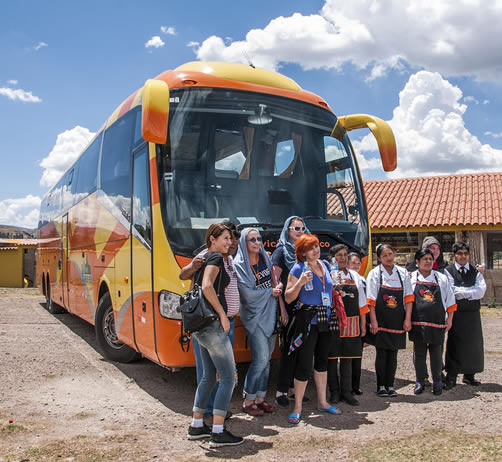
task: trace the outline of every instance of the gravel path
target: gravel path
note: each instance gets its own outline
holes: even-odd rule
[[[43,460],[92,461],[190,460],[195,457],[199,460],[236,458],[281,461],[295,457],[305,460],[356,460],[378,460],[363,455],[367,448],[389,443],[396,438],[410,437],[424,435],[445,430],[450,434],[492,435],[498,439],[502,429],[502,335],[502,316],[499,310],[484,316],[486,371],[478,376],[482,383],[481,387],[459,386],[437,398],[428,390],[420,396],[413,395],[414,373],[410,348],[399,353],[396,387],[400,397],[383,399],[375,397],[374,348],[366,348],[364,352],[361,403],[359,407],[341,406],[345,414],[339,417],[318,414],[314,402],[305,406],[301,422],[296,428],[287,424],[287,410],[280,409],[273,414],[254,419],[240,412],[240,397],[246,365],[239,365],[240,380],[231,405],[234,415],[228,425],[231,432],[247,437],[244,445],[212,451],[206,443],[186,441],[186,436],[195,389],[195,370],[188,369],[172,373],[146,360],[127,365],[109,363],[101,357],[95,340],[93,327],[68,313],[53,316],[45,311],[42,297],[27,291],[11,291],[0,295],[0,461]],[[270,398],[276,381],[277,365],[274,361],[272,368]],[[314,389],[309,385],[308,396],[315,397]]]

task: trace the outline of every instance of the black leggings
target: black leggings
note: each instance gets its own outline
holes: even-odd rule
[[[442,360],[442,344],[426,344],[421,341],[414,341],[414,355],[415,359],[416,381],[423,383],[427,373],[427,367],[426,363],[427,355],[427,351],[429,351],[431,372],[434,383],[441,383]]]
[[[392,350],[380,348],[376,348],[376,352],[375,367],[377,379],[377,391],[382,386],[386,388],[394,386],[394,382],[397,365],[397,360],[398,350]]]
[[[307,338],[297,353],[297,358],[295,374],[295,379],[301,381],[307,381],[310,377],[312,369],[312,364],[314,359],[314,369],[319,372],[326,372],[328,367],[328,355],[331,344],[332,336],[332,332],[319,332],[317,325],[313,324],[310,327],[310,332]]]

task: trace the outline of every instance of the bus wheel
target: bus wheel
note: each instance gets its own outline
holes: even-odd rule
[[[49,313],[54,314],[59,314],[63,312],[63,308],[58,305],[52,301],[50,287],[49,279],[47,279],[46,298],[46,308]]]
[[[107,292],[100,299],[97,307],[95,321],[95,329],[98,342],[103,352],[104,357],[112,361],[127,363],[139,358],[139,354],[133,349],[121,342],[118,338],[115,328],[115,320],[110,296]]]

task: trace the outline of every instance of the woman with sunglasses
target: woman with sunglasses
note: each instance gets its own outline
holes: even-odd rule
[[[245,228],[241,234],[238,251],[234,261],[241,300],[241,307],[240,316],[247,335],[252,354],[252,361],[246,375],[243,393],[245,397],[243,405],[243,411],[252,416],[260,416],[274,411],[273,407],[265,400],[268,384],[271,356],[276,342],[275,328],[277,308],[277,298],[282,292],[282,284],[274,285],[272,275],[272,263],[262,244],[262,239],[258,230],[253,228]]]
[[[291,303],[298,298],[299,303],[294,315],[295,319],[291,342],[289,347],[291,351],[297,350],[297,360],[295,372],[294,386],[295,404],[293,412],[288,417],[288,423],[295,424],[300,423],[303,399],[310,374],[314,363],[314,379],[316,386],[318,411],[331,414],[342,414],[339,409],[328,404],[326,396],[328,357],[332,336],[337,327],[337,320],[335,312],[331,308],[333,283],[328,268],[320,259],[320,250],[319,241],[316,236],[308,234],[298,238],[295,245],[295,251],[297,262],[290,271],[285,297],[286,303]]]
[[[291,216],[285,222],[276,248],[271,257],[273,266],[272,270],[276,280],[281,282],[284,288],[286,287],[289,274],[292,267],[296,264],[295,245],[297,239],[307,232],[305,224],[301,218],[296,216]],[[291,303],[286,303],[282,294],[279,298],[281,321],[285,328],[282,335],[282,343],[276,395],[276,403],[281,407],[285,408],[289,406],[289,399],[294,398],[293,379],[296,361],[296,354],[289,354],[286,336],[293,315],[293,311],[296,304],[296,299]]]

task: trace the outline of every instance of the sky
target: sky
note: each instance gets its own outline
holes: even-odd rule
[[[394,130],[398,152],[398,168],[392,173],[383,172],[375,141],[367,129],[350,133],[364,180],[481,172],[502,171],[502,53],[499,46],[502,35],[502,0],[308,0],[257,0],[250,2],[192,0],[190,4],[168,0],[22,0],[2,3],[0,24],[0,224],[36,228],[41,198],[68,168],[117,106],[146,80],[186,62],[198,60],[241,62],[274,70],[294,79],[301,87],[322,96],[338,116],[364,112],[386,120]]]

